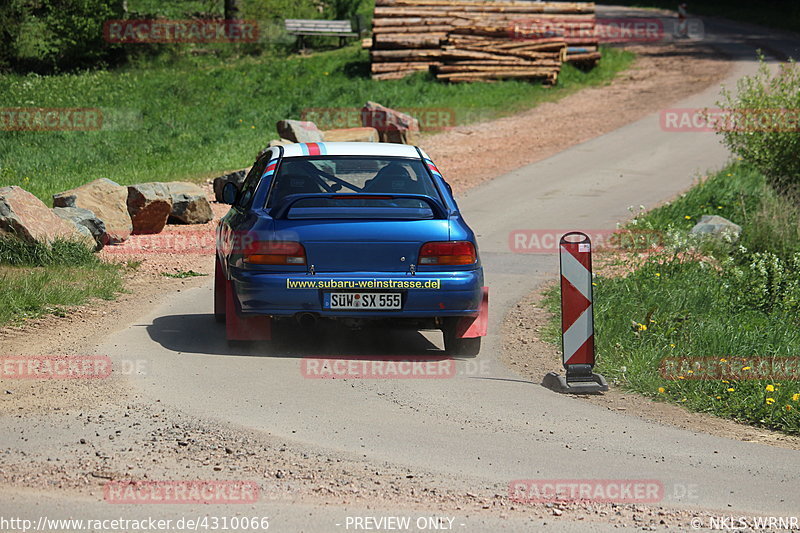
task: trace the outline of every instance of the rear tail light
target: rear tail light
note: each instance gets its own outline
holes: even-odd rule
[[[468,241],[451,241],[449,242],[429,242],[423,245],[420,251],[418,265],[469,265],[477,263],[477,255],[474,245]]]
[[[255,241],[246,247],[243,253],[243,259],[245,263],[261,265],[306,265],[306,256],[304,247],[299,242],[281,241]]]

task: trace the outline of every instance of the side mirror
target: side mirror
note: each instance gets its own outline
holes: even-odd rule
[[[224,185],[222,193],[222,199],[225,204],[233,204],[236,202],[239,191],[235,184],[231,182],[229,182]]]

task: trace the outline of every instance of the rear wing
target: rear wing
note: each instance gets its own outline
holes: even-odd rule
[[[430,208],[435,219],[448,219],[448,210],[436,199],[426,195],[416,194],[394,194],[390,193],[368,194],[342,194],[320,193],[307,193],[305,194],[291,194],[283,198],[279,204],[271,208],[270,215],[275,219],[287,218],[288,213],[295,204],[303,200],[310,199],[355,200],[390,200],[409,199],[418,200],[426,203]]]

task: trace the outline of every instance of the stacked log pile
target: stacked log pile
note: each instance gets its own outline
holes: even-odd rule
[[[376,0],[371,47],[372,73],[374,79],[396,79],[434,66],[440,78],[455,81],[470,81],[508,77],[533,78],[554,82],[562,61],[571,60],[585,62],[599,59],[597,40],[594,35],[595,7],[592,2],[536,2],[513,0],[484,1],[456,0]]]
[[[510,40],[500,32],[506,29],[486,27],[462,27],[453,29],[444,47],[440,65],[435,66],[437,78],[455,82],[463,82],[515,78],[519,79],[540,80],[550,84],[555,84],[562,64],[566,57],[567,46],[563,38],[558,36],[526,40]]]

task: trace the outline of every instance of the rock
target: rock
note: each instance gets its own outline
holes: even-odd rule
[[[188,224],[201,224],[206,223],[213,219],[213,212],[202,188],[194,184],[181,182],[170,182],[164,184],[170,194],[172,201],[172,210],[170,216],[170,221]]]
[[[327,130],[323,131],[326,142],[380,142],[380,137],[378,131],[372,127],[362,127],[358,128],[351,128]]]
[[[104,223],[91,211],[86,209],[75,207],[56,207],[51,210],[62,219],[72,222],[80,232],[91,239],[95,244],[95,250],[98,251],[103,248],[103,241],[106,234],[106,229]]]
[[[164,184],[151,182],[128,186],[127,208],[132,220],[134,234],[156,234],[162,231],[172,211],[172,198]]]
[[[379,134],[381,142],[386,142],[408,144],[417,144],[420,129],[418,120],[409,115],[386,107],[380,104],[374,102],[368,101],[361,111],[362,126],[375,128]]]
[[[0,187],[0,235],[13,235],[31,242],[51,242],[56,239],[74,240],[85,243],[89,246],[94,247],[94,239],[86,237],[73,223],[58,216],[33,194],[17,186]]]
[[[276,139],[270,140],[266,148],[270,148],[276,146],[286,146],[284,145],[294,144],[293,141],[286,139],[280,138],[282,139]]]
[[[292,142],[303,143],[308,143],[323,142],[324,138],[323,134],[314,123],[309,121],[287,120],[282,120],[277,122],[276,127],[281,139],[286,139]]]
[[[225,185],[230,182],[235,184],[240,189],[250,169],[243,169],[215,178],[213,181],[213,190],[215,195],[215,199],[218,203],[223,201],[222,192]]]
[[[691,234],[700,235],[711,235],[715,237],[722,237],[727,236],[737,241],[742,231],[742,227],[720,216],[714,215],[703,215],[700,220],[691,230]]]
[[[129,237],[133,229],[131,219],[127,207],[128,188],[119,185],[111,180],[103,178],[91,182],[77,188],[53,195],[53,207],[76,207],[90,210],[105,226],[106,232],[102,239],[103,245],[123,242]]]

